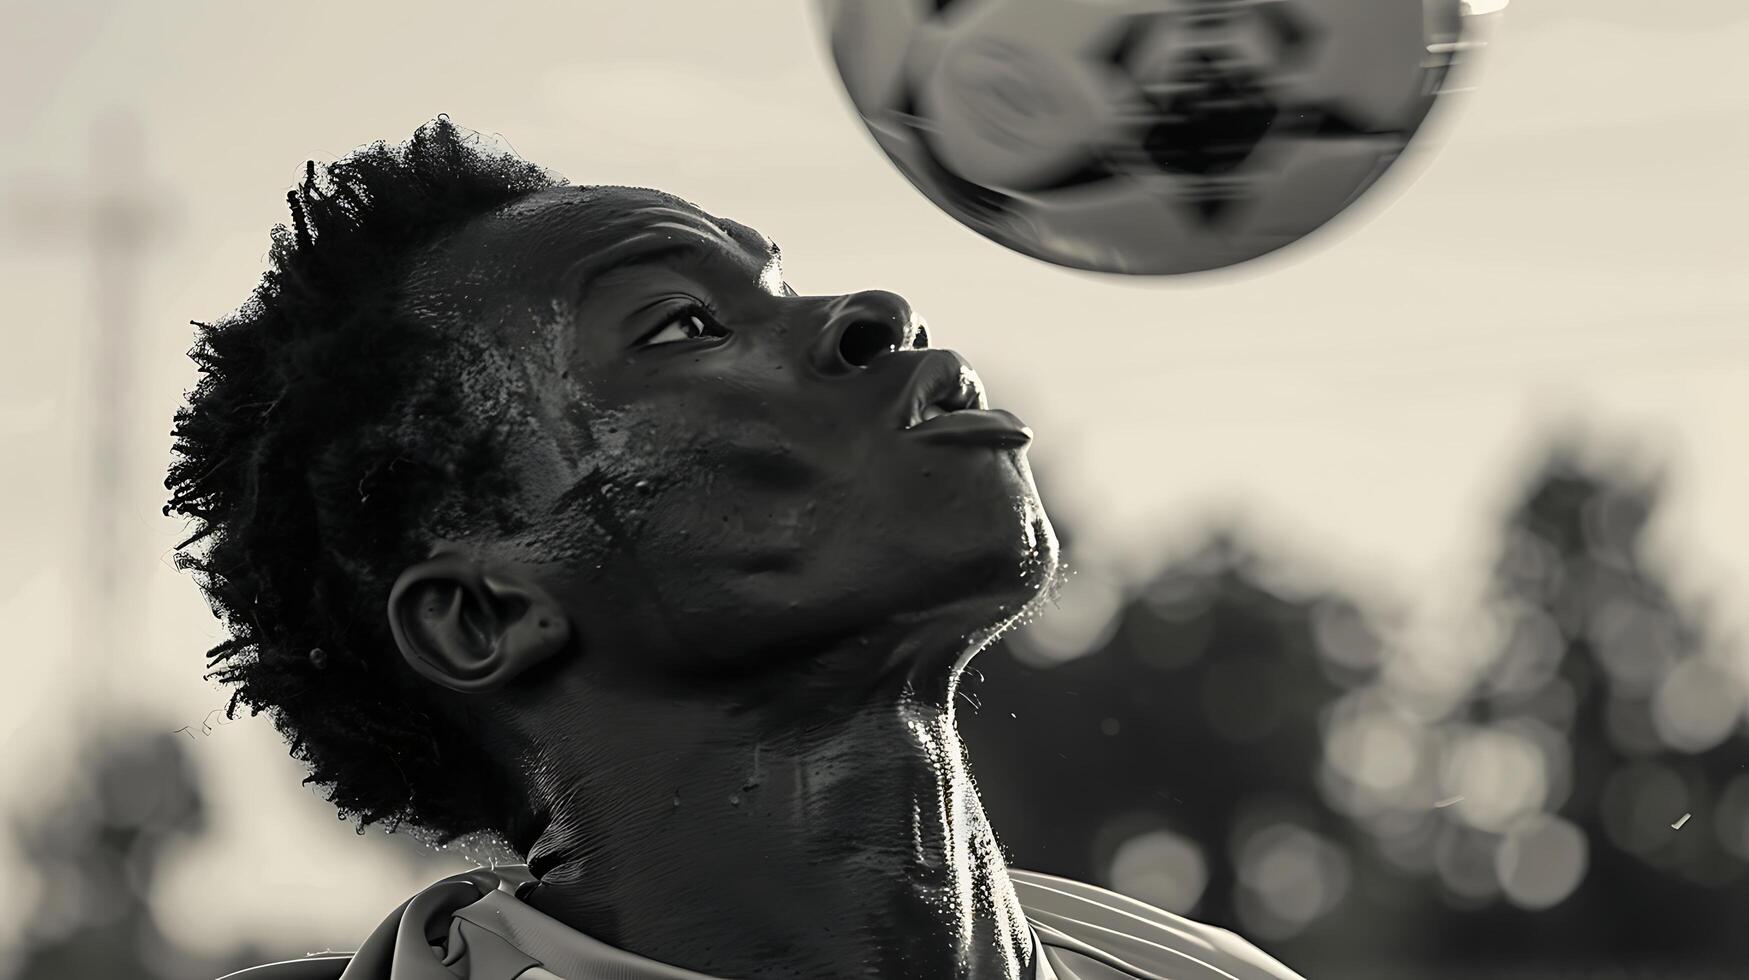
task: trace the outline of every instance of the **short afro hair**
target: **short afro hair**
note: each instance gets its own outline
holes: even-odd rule
[[[512,785],[396,654],[386,615],[387,596],[400,569],[429,556],[425,535],[445,512],[475,525],[517,521],[490,508],[504,489],[491,427],[445,381],[455,351],[445,329],[403,313],[400,280],[415,253],[467,222],[540,190],[567,183],[438,116],[397,147],[377,142],[323,168],[311,161],[289,199],[292,224],[273,228],[267,272],[246,303],[232,315],[198,327],[193,357],[202,375],[175,417],[166,513],[191,519],[191,534],[178,545],[177,568],[191,571],[231,636],[208,651],[209,678],[234,687],[227,713],[266,711],[344,820],[418,827],[441,842],[475,832],[504,832]]]

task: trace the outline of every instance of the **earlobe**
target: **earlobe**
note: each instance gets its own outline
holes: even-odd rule
[[[477,562],[457,553],[444,553],[411,566],[398,577],[388,601],[388,619],[399,651],[413,669],[438,685],[463,693],[497,690],[566,648],[572,627],[564,610],[539,584],[524,576],[499,570],[486,570]]]

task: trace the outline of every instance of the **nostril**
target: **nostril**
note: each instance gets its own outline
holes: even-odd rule
[[[844,361],[856,367],[865,367],[880,356],[897,350],[904,339],[900,328],[888,323],[871,320],[860,320],[847,325],[839,339],[839,354]]]

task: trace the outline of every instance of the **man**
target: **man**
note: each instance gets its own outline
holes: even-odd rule
[[[803,297],[784,281],[777,246],[753,230],[651,189],[570,186],[533,166],[486,150],[440,116],[400,148],[377,144],[306,178],[290,196],[293,225],[276,229],[268,274],[241,311],[202,330],[194,355],[205,374],[178,416],[169,510],[196,519],[182,555],[233,634],[210,653],[214,676],[236,687],[232,706],[267,711],[343,815],[449,838],[489,834],[526,860],[526,873],[475,872],[439,882],[390,915],[355,955],[271,965],[238,976],[518,980],[709,977],[784,980],[828,978],[1286,978],[1294,975],[1238,938],[1090,886],[1006,869],[954,731],[954,689],[969,657],[1029,605],[1056,571],[1056,544],[1024,459],[1031,433],[1009,413],[991,409],[965,360],[932,347],[922,320],[892,292]]]

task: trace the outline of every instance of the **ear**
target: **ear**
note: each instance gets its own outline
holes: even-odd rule
[[[459,553],[443,553],[405,569],[394,584],[388,603],[388,618],[397,646],[411,667],[438,685],[463,693],[496,690],[565,648],[571,636],[571,624],[562,607],[540,585],[524,577],[497,569],[489,570]]]

